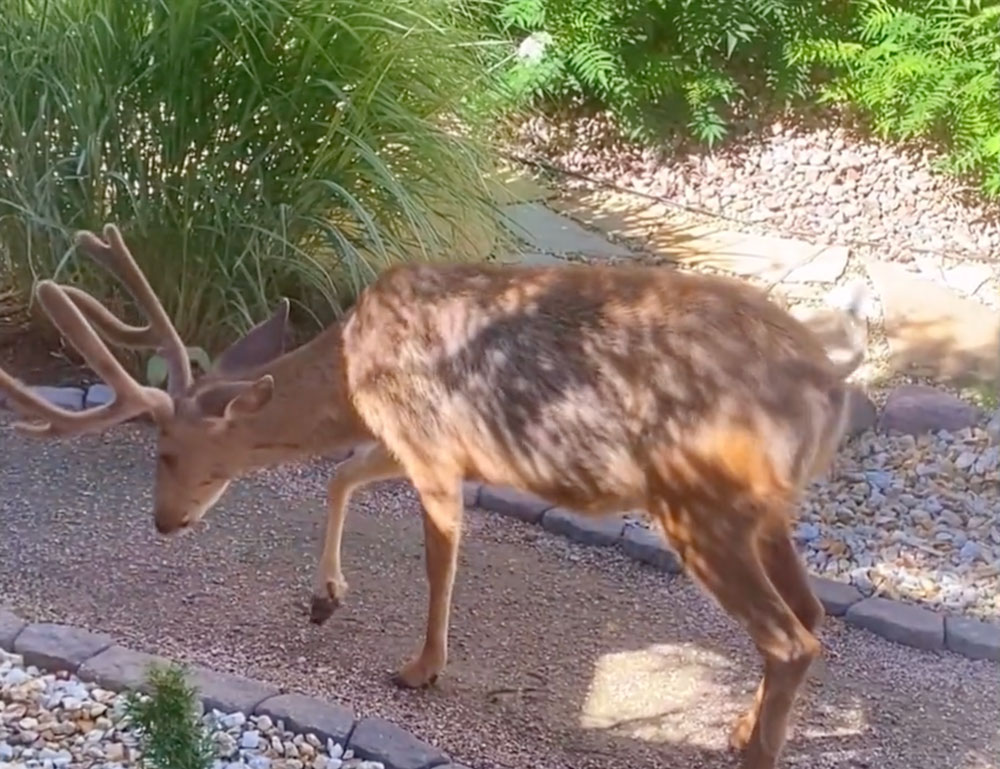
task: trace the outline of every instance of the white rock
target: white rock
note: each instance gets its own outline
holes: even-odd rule
[[[261,734],[256,730],[248,730],[243,732],[240,738],[239,747],[247,750],[255,750],[259,748],[261,743]]]

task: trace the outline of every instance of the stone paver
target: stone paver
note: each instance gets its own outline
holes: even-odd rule
[[[669,573],[680,573],[684,570],[680,560],[675,552],[669,546],[661,535],[655,531],[639,525],[627,525],[624,530],[621,541],[621,546],[626,555],[638,561],[642,562]]]
[[[553,507],[552,504],[535,496],[510,487],[483,485],[479,493],[478,504],[486,509],[531,523],[537,523],[545,512]]]
[[[945,642],[948,649],[955,652],[974,659],[980,659],[1000,661],[1000,625],[966,617],[946,616],[945,621]]]
[[[1000,334],[1000,313],[935,282],[912,273],[899,264],[874,261],[865,265],[882,303],[885,332],[890,350],[890,363],[896,371],[935,378],[939,381],[961,384],[977,382],[994,383],[998,367],[997,351]]]
[[[620,540],[625,526],[625,520],[619,516],[607,517],[597,517],[587,516],[562,508],[554,508],[545,512],[541,520],[542,527],[553,533],[559,534],[582,544],[596,546],[613,546]]]
[[[13,645],[13,650],[24,657],[26,663],[49,669],[75,672],[84,661],[112,645],[113,639],[108,634],[91,632],[81,628],[55,623],[34,623],[25,627],[17,637]]]
[[[84,406],[89,409],[101,406],[114,401],[114,393],[112,389],[106,385],[102,384],[94,384],[89,387],[85,396]]]
[[[622,257],[630,255],[629,250],[588,231],[572,220],[557,213],[537,203],[520,203],[506,207],[506,213],[510,220],[506,224],[513,234],[525,240],[535,248],[543,251],[564,254],[582,254],[597,258]]]
[[[300,733],[312,733],[325,740],[331,740],[344,746],[347,742],[355,723],[353,711],[345,707],[301,694],[293,693],[275,696],[261,702],[253,711],[258,715],[266,715],[275,720],[282,720],[288,729]]]
[[[832,616],[843,616],[851,606],[863,600],[863,596],[856,588],[849,584],[840,581],[810,576],[810,584],[816,596],[823,605],[826,613]]]
[[[980,409],[951,394],[925,385],[901,385],[893,390],[887,399],[878,423],[880,430],[916,434],[939,430],[957,431],[976,424],[981,415]]]
[[[944,648],[944,620],[942,615],[926,609],[879,597],[872,597],[854,604],[847,609],[844,616],[849,623],[868,630],[897,643],[928,650],[940,650]]]
[[[134,650],[118,645],[113,645],[83,662],[76,673],[81,679],[95,682],[106,689],[119,691],[130,688],[146,689],[146,676],[151,666],[164,666],[167,661],[162,657]]]
[[[31,388],[36,394],[57,406],[70,410],[78,411],[83,409],[84,398],[85,394],[84,390],[74,387],[65,387],[35,386]]]
[[[359,758],[382,762],[387,769],[428,769],[446,764],[449,760],[445,753],[418,739],[411,734],[392,723],[380,718],[367,718],[358,722],[351,735],[348,746]]]
[[[278,688],[246,677],[222,672],[199,666],[194,666],[189,669],[190,681],[199,689],[200,697],[206,708],[214,708],[223,712],[233,712],[239,710],[245,712],[252,712],[258,704],[281,693]]]
[[[0,608],[0,648],[8,651],[12,651],[14,643],[16,637],[27,624],[15,614],[5,609]]]
[[[481,484],[467,481],[463,483],[463,501],[466,508],[475,506],[478,504]]]
[[[848,388],[849,404],[847,426],[845,433],[848,437],[857,435],[877,425],[878,415],[877,408],[871,399],[860,387],[853,385]]]

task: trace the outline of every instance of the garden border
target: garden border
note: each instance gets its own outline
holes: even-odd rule
[[[393,723],[378,717],[357,718],[352,708],[242,676],[220,672],[204,666],[185,663],[190,677],[205,711],[213,709],[226,713],[241,712],[248,717],[266,715],[283,727],[300,734],[312,733],[325,742],[331,740],[363,760],[380,762],[388,769],[468,769],[454,762],[448,754]],[[176,661],[170,658],[138,651],[116,643],[110,635],[67,624],[50,622],[30,623],[8,609],[0,607],[0,648],[23,657],[25,665],[33,665],[48,672],[67,672],[116,693],[132,689],[148,692],[146,674],[150,664],[166,665]]]
[[[811,584],[827,615],[840,617],[853,626],[864,629],[895,643],[929,651],[949,651],[970,659],[1000,662],[1000,624],[963,616],[880,596],[865,597],[849,583],[810,575]],[[533,524],[582,545],[594,547],[615,547],[630,558],[666,573],[683,574],[684,570],[676,554],[657,533],[619,517],[592,517],[559,507],[535,496],[511,488],[465,482],[464,504]],[[107,385],[95,384],[86,389],[70,387],[34,387],[38,393],[64,407],[77,410],[102,405],[114,397]]]

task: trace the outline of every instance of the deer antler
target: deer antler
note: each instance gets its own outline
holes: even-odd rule
[[[36,289],[36,297],[56,326],[81,354],[89,365],[115,393],[114,401],[103,406],[79,412],[62,409],[39,397],[0,368],[0,390],[5,391],[12,406],[22,413],[37,419],[42,423],[16,423],[15,428],[30,434],[63,437],[97,431],[146,412],[163,419],[173,412],[173,396],[184,393],[193,382],[190,364],[184,344],[125,244],[117,227],[109,223],[104,229],[105,241],[88,231],[77,232],[76,243],[125,286],[150,321],[147,326],[133,326],[121,321],[89,294],[77,288],[59,285],[50,280],[41,280]],[[168,362],[168,392],[141,385],[127,373],[100,337],[114,344],[135,348],[158,347]]]
[[[108,223],[104,228],[104,241],[91,232],[81,231],[75,235],[76,243],[123,284],[149,320],[146,326],[132,326],[119,320],[91,296],[76,288],[63,289],[74,303],[107,341],[121,346],[137,348],[158,347],[166,360],[169,374],[167,392],[176,397],[186,392],[193,382],[190,363],[185,346],[163,307],[125,244],[117,227]]]

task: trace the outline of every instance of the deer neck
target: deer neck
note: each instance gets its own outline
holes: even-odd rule
[[[373,439],[352,405],[347,390],[343,367],[340,324],[334,324],[300,347],[285,354],[261,369],[257,375],[270,374],[275,380],[274,394],[270,402],[246,427],[250,432],[251,462],[254,467],[264,467],[320,456],[367,442]]]

